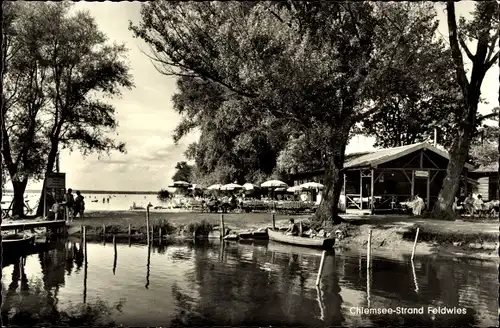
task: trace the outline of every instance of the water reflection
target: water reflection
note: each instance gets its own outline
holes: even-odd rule
[[[120,311],[122,304],[111,305],[101,300],[97,300],[91,304],[83,305],[82,303],[70,304],[61,310],[59,299],[60,292],[65,286],[65,278],[74,274],[73,268],[81,266],[78,255],[83,248],[81,244],[67,243],[53,243],[49,244],[43,244],[37,248],[45,250],[36,254],[23,256],[16,259],[10,259],[2,271],[11,270],[11,280],[6,291],[2,280],[2,302],[1,313],[3,324],[7,326],[32,326],[39,325],[78,326],[82,325],[89,326],[93,325],[110,326],[116,325],[110,319],[113,313]],[[26,273],[38,262],[40,274],[30,275]],[[3,274],[4,279],[8,278]]]
[[[56,244],[36,254],[10,261],[3,270],[3,291],[2,317],[7,325],[31,325],[37,322],[53,325],[94,325],[120,324],[136,326],[195,325],[256,326],[269,325],[314,327],[321,326],[384,326],[388,325],[409,326],[461,326],[466,325],[491,326],[497,323],[497,289],[490,288],[498,283],[496,266],[481,262],[437,260],[425,258],[390,260],[373,257],[372,269],[367,270],[365,257],[354,254],[328,254],[325,258],[322,278],[318,288],[315,283],[322,252],[271,243],[240,244],[232,242],[190,242],[182,245],[164,244],[152,247],[113,243],[106,246],[81,240]],[[353,308],[396,308],[407,307],[433,306],[466,308],[466,315],[385,315],[352,313]],[[147,263],[145,272],[142,264]],[[116,270],[120,260],[120,270]]]

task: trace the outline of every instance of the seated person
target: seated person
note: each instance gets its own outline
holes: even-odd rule
[[[290,221],[289,227],[285,232],[285,234],[289,235],[298,236],[299,232],[299,230],[298,226],[294,223],[294,219],[290,219],[289,223]]]
[[[481,215],[483,213],[484,207],[484,203],[481,195],[478,195],[476,200],[475,200],[473,204],[475,212],[479,213]]]
[[[474,205],[475,201],[470,192],[465,199],[463,203],[463,206],[467,213],[468,214],[473,215],[474,213]]]

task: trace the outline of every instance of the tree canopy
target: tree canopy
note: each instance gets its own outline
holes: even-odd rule
[[[183,161],[177,163],[175,168],[176,170],[175,174],[172,176],[172,180],[176,181],[180,181],[191,182],[192,180],[192,166]]]
[[[194,2],[184,3],[160,1],[143,5],[141,23],[131,28],[135,34],[151,45],[153,59],[159,71],[167,74],[194,79],[214,90],[218,98],[206,109],[202,106],[195,106],[194,111],[178,110],[187,118],[181,126],[184,131],[197,126],[210,125],[216,133],[202,135],[197,149],[209,148],[207,155],[220,154],[212,149],[222,148],[222,156],[217,156],[208,162],[220,161],[224,172],[235,174],[241,164],[231,158],[243,159],[236,154],[253,150],[256,136],[260,133],[279,130],[286,135],[287,129],[303,133],[322,130],[318,144],[327,159],[335,152],[336,160],[332,167],[337,172],[329,186],[338,178],[338,171],[342,164],[343,149],[350,127],[363,110],[354,108],[362,103],[357,97],[363,93],[363,83],[367,67],[371,64],[368,57],[372,49],[371,35],[375,33],[375,20],[371,13],[373,8],[365,3],[351,3],[347,4],[322,2],[310,3],[292,1],[288,3],[270,2],[240,3]],[[227,135],[233,123],[239,132],[237,143],[235,136]],[[266,158],[274,162],[280,147]],[[208,146],[198,148],[208,140],[215,140]],[[288,137],[277,139],[284,145]],[[241,145],[253,145],[245,150]]]
[[[459,94],[441,94],[425,83],[417,83],[420,77],[450,84],[452,75],[446,67],[446,51],[440,42],[433,40],[436,14],[430,5],[409,3],[379,4],[367,2],[308,2],[298,1],[276,2],[183,2],[157,1],[142,5],[140,24],[129,26],[135,35],[151,46],[149,55],[159,72],[178,77],[179,91],[174,98],[175,108],[184,118],[173,138],[177,140],[193,129],[201,129],[201,139],[187,151],[196,164],[196,175],[211,175],[213,182],[248,179],[260,174],[271,174],[288,159],[298,149],[306,147],[311,151],[303,160],[311,160],[311,165],[325,168],[325,189],[322,203],[317,213],[320,218],[335,217],[346,145],[355,125],[362,122],[378,122],[382,117],[389,122],[391,118],[382,114],[394,100],[400,101],[397,110],[411,113],[408,117],[416,120],[419,111],[427,111],[428,121],[437,124],[453,110],[444,107],[440,117],[432,117],[429,109]],[[424,71],[436,72],[425,78]],[[406,132],[399,131],[399,139]]]
[[[22,197],[29,178],[38,179],[53,171],[59,149],[79,150],[85,155],[91,152],[106,153],[113,150],[124,151],[124,143],[116,142],[111,134],[116,130],[115,108],[105,101],[105,97],[119,96],[122,88],[133,87],[126,58],[126,50],[123,45],[109,44],[107,38],[98,28],[93,18],[86,12],[71,12],[72,5],[67,3],[10,3],[6,8],[6,21],[4,25],[5,52],[3,58],[5,67],[2,111],[5,116],[3,130],[3,155],[14,189],[14,213],[22,215]]]

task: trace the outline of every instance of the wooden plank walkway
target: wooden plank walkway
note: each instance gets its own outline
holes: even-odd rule
[[[9,223],[3,224],[1,225],[0,230],[4,231],[9,230],[26,230],[36,228],[61,228],[66,226],[66,221],[64,220],[58,220],[56,221],[43,221],[23,222]]]

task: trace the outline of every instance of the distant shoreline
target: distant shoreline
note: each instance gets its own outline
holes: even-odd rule
[[[79,190],[81,193],[86,194],[142,194],[155,195],[159,192],[157,191],[128,191],[98,190],[87,190],[72,188],[74,191]],[[40,190],[26,190],[26,193],[40,193]],[[4,189],[2,193],[13,193],[13,190]]]

